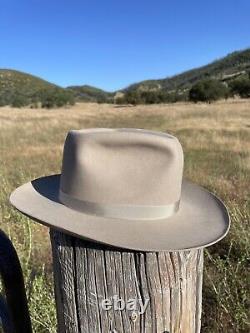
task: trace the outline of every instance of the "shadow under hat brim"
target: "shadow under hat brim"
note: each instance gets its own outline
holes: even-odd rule
[[[53,175],[51,176],[39,178],[23,185],[18,188],[11,194],[10,199],[11,204],[24,214],[41,223],[52,228],[55,228],[78,237],[116,247],[134,250],[145,251],[172,251],[185,250],[205,247],[214,244],[225,236],[229,230],[230,220],[227,210],[223,203],[215,196],[203,188],[188,181],[183,180],[179,211],[171,217],[165,219],[145,220],[130,220],[104,217],[86,214],[72,209],[62,204],[58,199],[60,180],[60,175]]]

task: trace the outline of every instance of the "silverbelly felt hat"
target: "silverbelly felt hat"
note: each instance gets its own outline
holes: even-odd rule
[[[17,188],[10,196],[10,202],[21,212],[39,222],[48,226],[83,238],[117,247],[145,251],[164,251],[183,250],[208,246],[222,239],[228,233],[230,221],[227,211],[223,203],[214,195],[198,185],[183,179],[183,151],[178,139],[171,135],[159,132],[135,129],[88,129],[86,130],[73,130],[69,132],[65,141],[61,174],[38,178]]]

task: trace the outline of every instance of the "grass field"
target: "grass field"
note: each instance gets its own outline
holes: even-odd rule
[[[36,224],[13,209],[8,202],[10,192],[23,183],[37,177],[60,172],[63,143],[68,130],[93,127],[136,127],[163,131],[176,135],[183,146],[185,157],[185,177],[205,187],[223,199],[228,207],[232,222],[230,233],[224,240],[206,250],[203,295],[203,303],[202,332],[250,332],[249,314],[249,260],[250,253],[249,230],[250,205],[249,196],[250,174],[250,101],[236,100],[211,104],[181,104],[128,107],[118,107],[111,105],[79,104],[67,109],[48,110],[0,108],[0,202],[1,206],[0,219],[0,226],[10,237],[15,245],[21,260],[24,272],[33,324],[34,332],[56,332],[50,247],[48,233],[48,229]]]

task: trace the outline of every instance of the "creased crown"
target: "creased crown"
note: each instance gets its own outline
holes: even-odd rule
[[[113,205],[143,205],[158,206],[172,204],[180,200],[183,166],[183,153],[182,148],[176,137],[167,134],[145,130],[131,129],[89,129],[85,130],[73,130],[68,133],[64,147],[60,191],[68,197],[81,201],[93,203]]]

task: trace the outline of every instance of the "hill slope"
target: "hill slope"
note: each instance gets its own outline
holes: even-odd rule
[[[79,100],[84,101],[101,102],[105,102],[111,100],[114,95],[114,93],[111,93],[98,88],[87,85],[84,85],[80,86],[71,86],[67,87],[67,89],[74,92],[75,97]]]
[[[56,100],[56,105],[71,103],[74,95],[75,99],[80,101],[101,102],[111,102],[119,96],[127,92],[140,91],[140,92],[157,91],[171,93],[177,93],[183,96],[187,94],[188,90],[196,83],[204,79],[216,79],[220,81],[231,81],[243,77],[248,77],[250,72],[250,48],[245,50],[234,52],[221,59],[215,61],[205,66],[187,71],[181,74],[173,76],[168,78],[156,80],[148,80],[137,83],[115,93],[111,93],[88,85],[78,86],[72,86],[65,88],[60,87],[56,85],[32,75],[17,71],[8,69],[0,69],[0,106],[11,104],[17,100],[25,105],[44,99],[44,91],[46,91],[45,96],[49,105],[51,104],[51,100]]]
[[[37,94],[40,90],[52,90],[56,88],[61,89],[57,86],[35,76],[14,70],[4,69],[0,69],[0,104],[10,104],[16,96],[21,96],[30,99]]]
[[[111,100],[114,94],[105,91],[97,88],[86,85],[80,86],[74,86],[63,88],[57,85],[51,83],[38,77],[22,72],[14,70],[6,69],[0,69],[0,105],[11,105],[15,99],[20,98],[25,99],[28,103],[32,103],[33,99],[37,100],[37,95],[40,101],[40,95],[44,93],[42,92],[46,90],[46,94],[55,95],[55,94],[72,95],[78,100],[82,101],[99,102],[103,102]]]
[[[207,65],[187,71],[178,75],[173,76],[168,78],[156,80],[148,80],[137,83],[129,86],[123,91],[140,90],[156,90],[161,89],[169,91],[176,90],[180,89],[181,90],[189,89],[194,84],[201,80],[206,79],[216,79],[224,81],[233,79],[240,76],[243,76],[250,72],[250,47],[249,49],[234,52],[221,59],[215,61]]]

